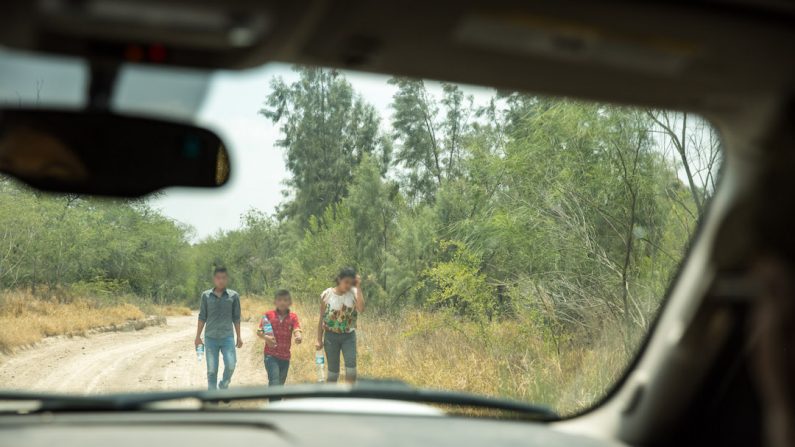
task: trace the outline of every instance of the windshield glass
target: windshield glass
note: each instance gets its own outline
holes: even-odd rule
[[[91,394],[124,391],[198,389],[393,378],[418,387],[462,391],[544,405],[565,416],[592,405],[619,379],[650,327],[715,187],[722,158],[716,131],[694,114],[602,104],[439,82],[270,63],[253,71],[208,73],[160,68],[124,67],[112,105],[115,112],[183,120],[209,126],[225,139],[232,163],[232,180],[220,190],[169,189],[136,201],[38,193],[5,178],[0,183],[0,382],[4,389]],[[84,103],[86,68],[63,60],[46,60],[5,52],[0,65],[0,99],[4,107],[33,106],[79,107]]]

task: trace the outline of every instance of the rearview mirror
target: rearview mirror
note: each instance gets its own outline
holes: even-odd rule
[[[10,175],[38,189],[56,192],[129,197],[138,197],[169,186],[216,187],[224,184],[229,178],[229,164],[228,155],[220,138],[209,130],[189,125],[151,119],[124,116],[103,112],[2,109],[0,113],[0,172]]]

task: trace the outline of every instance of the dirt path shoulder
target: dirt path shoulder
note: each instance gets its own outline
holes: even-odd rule
[[[87,394],[128,391],[176,390],[181,389],[202,388],[206,386],[206,368],[204,362],[198,362],[193,350],[196,322],[196,316],[168,317],[166,325],[150,327],[137,331],[100,333],[82,337],[46,339],[33,347],[11,356],[0,358],[0,381],[6,389],[30,390]],[[238,365],[233,380],[233,385],[260,385],[266,383],[266,377],[255,345],[259,345],[253,333],[253,324],[243,323],[243,340],[249,345],[238,351]]]

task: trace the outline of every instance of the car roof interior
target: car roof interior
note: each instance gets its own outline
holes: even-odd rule
[[[95,42],[163,42],[174,48],[171,64],[203,68],[240,69],[275,61],[435,79],[543,94],[697,112],[712,122],[720,132],[727,152],[722,182],[677,279],[673,283],[660,319],[631,370],[596,409],[552,425],[565,431],[647,445],[703,442],[730,445],[762,442],[761,406],[751,373],[747,313],[754,286],[747,279],[748,260],[761,250],[775,250],[792,257],[795,241],[787,231],[795,212],[791,198],[793,156],[793,89],[795,78],[795,3],[783,0],[596,2],[583,0],[531,1],[306,0],[209,2],[198,1],[169,1],[170,7],[218,10],[244,25],[239,40],[200,39],[201,31],[164,26],[153,31],[139,23],[115,24],[74,14],[42,12],[35,2],[0,6],[0,46],[81,56],[97,63],[113,62],[106,47],[98,48]],[[80,3],[52,1],[49,5]]]

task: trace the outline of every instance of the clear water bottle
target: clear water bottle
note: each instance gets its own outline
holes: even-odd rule
[[[325,382],[325,370],[324,366],[325,362],[325,358],[322,350],[316,351],[315,359],[317,374],[317,383],[321,383]]]
[[[197,357],[198,362],[201,362],[203,358],[205,350],[205,346],[202,344],[201,344],[196,347],[196,351]]]

